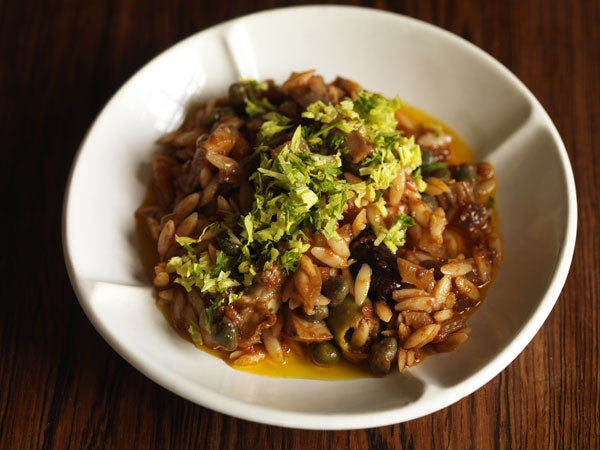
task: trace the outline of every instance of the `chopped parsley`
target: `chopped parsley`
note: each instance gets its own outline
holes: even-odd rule
[[[176,274],[175,282],[181,285],[189,292],[195,287],[199,288],[201,292],[211,294],[217,297],[227,297],[230,301],[237,297],[233,290],[239,287],[241,284],[230,276],[234,261],[221,250],[217,251],[216,256],[216,261],[213,263],[208,251],[198,254],[192,245],[200,242],[203,238],[203,234],[197,239],[176,236],[177,243],[186,249],[187,253],[181,256],[173,256],[168,262],[166,268],[167,273],[172,273]]]
[[[344,209],[348,196],[349,184],[340,176],[342,162],[339,152],[327,155],[312,152],[302,134],[302,127],[298,126],[289,142],[284,145],[273,158],[264,155],[259,168],[250,178],[255,187],[255,201],[253,209],[241,219],[243,228],[241,234],[250,248],[255,242],[264,249],[269,248],[269,258],[271,262],[280,257],[283,267],[289,270],[294,270],[300,257],[309,247],[307,239],[304,235],[303,228],[308,227],[315,231],[320,231],[328,237],[333,236],[337,222],[342,219]],[[276,244],[283,240],[288,247],[282,250],[263,246],[270,244]]]
[[[250,118],[255,117],[276,109],[274,105],[271,104],[267,97],[262,94],[267,90],[266,83],[262,83],[255,80],[248,80],[246,84],[245,112]]]
[[[415,224],[414,218],[406,214],[399,214],[395,219],[391,227],[389,228],[382,227],[374,230],[376,236],[375,245],[384,244],[394,253],[405,244],[406,236],[406,230],[410,227]]]

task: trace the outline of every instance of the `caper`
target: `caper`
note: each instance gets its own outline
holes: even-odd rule
[[[308,320],[313,322],[318,320],[322,320],[327,318],[329,314],[329,308],[325,305],[315,305],[313,309],[313,314],[309,314],[304,311],[303,312],[304,317]]]
[[[227,318],[225,316],[221,321],[212,325],[211,330],[211,336],[216,343],[226,351],[233,351],[237,347],[238,341],[238,330],[234,323]]]
[[[229,101],[231,105],[238,114],[243,114],[245,111],[245,106],[248,99],[248,84],[241,82],[232,84],[229,89]]]
[[[466,181],[471,182],[477,180],[477,174],[473,166],[466,164],[460,164],[456,169],[456,173],[455,177],[457,181]]]
[[[422,158],[421,173],[423,178],[430,177],[436,177],[447,183],[451,180],[451,174],[447,163],[440,161],[436,161],[434,156],[429,152],[422,150]]]
[[[231,240],[221,236],[215,237],[215,243],[218,249],[222,250],[226,255],[231,256],[239,256],[242,251],[241,245],[232,241]]]
[[[447,183],[451,180],[451,174],[449,169],[446,164],[444,164],[432,171],[428,176],[436,177]]]
[[[434,157],[431,152],[421,149],[421,153],[422,165],[425,166],[436,162]]]
[[[335,306],[344,301],[348,294],[350,289],[350,284],[348,280],[344,277],[338,276],[339,277],[334,277],[327,280],[323,287],[323,294],[331,300],[331,305]]]
[[[384,375],[390,372],[391,365],[397,353],[398,345],[396,338],[392,337],[387,337],[372,345],[370,358],[369,362],[371,370],[375,375]]]
[[[200,124],[201,125],[209,127],[221,119],[222,117],[231,116],[235,113],[232,108],[225,106],[219,106],[221,107],[216,107],[208,114],[203,117]]]
[[[438,203],[435,197],[431,195],[427,194],[422,194],[422,200],[433,210],[434,210],[438,207]]]
[[[311,358],[314,363],[319,366],[328,367],[333,365],[337,363],[340,358],[340,354],[339,350],[336,346],[332,341],[325,341],[320,343],[312,345],[310,351]]]

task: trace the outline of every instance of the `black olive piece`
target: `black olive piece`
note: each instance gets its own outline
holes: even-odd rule
[[[392,291],[401,288],[401,278],[397,266],[397,260],[394,254],[384,245],[374,245],[375,236],[371,235],[361,236],[351,243],[351,258],[357,261],[350,268],[354,278],[363,263],[368,264],[372,268],[371,283],[369,291],[370,297],[374,300],[386,300],[390,298]]]
[[[374,273],[372,277],[370,289],[370,294],[373,301],[377,301],[380,300],[385,301],[391,299],[393,290],[397,290],[402,288],[399,274],[396,278],[380,274]]]
[[[355,278],[363,262],[369,264],[373,272],[385,272],[391,275],[397,274],[397,263],[396,258],[392,252],[384,245],[380,245],[376,246],[374,243],[376,239],[374,235],[363,235],[352,241],[350,246],[351,254],[351,258],[357,261],[350,268],[353,275]]]

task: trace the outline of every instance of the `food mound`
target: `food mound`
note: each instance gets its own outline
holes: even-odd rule
[[[196,345],[220,351],[226,361],[235,366],[254,365],[267,357],[283,365],[289,352],[302,352],[318,366],[333,366],[340,358],[370,367],[374,374],[381,375],[413,366],[429,354],[451,350],[467,339],[466,318],[480,302],[502,259],[502,247],[493,215],[496,178],[489,162],[452,164],[452,137],[439,123],[415,125],[404,112],[399,98],[389,99],[340,77],[329,83],[312,71],[292,74],[282,85],[252,80],[234,83],[225,98],[215,98],[189,109],[180,129],[161,137],[162,152],[152,161],[155,203],[142,206],[136,213],[156,243],[158,256],[153,277],[159,303],[168,309],[173,325]]]

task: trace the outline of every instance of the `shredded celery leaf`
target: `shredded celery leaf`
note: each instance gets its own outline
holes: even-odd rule
[[[255,200],[251,210],[241,215],[228,237],[242,250],[233,256],[218,249],[216,261],[212,261],[207,251],[196,253],[195,246],[203,239],[177,237],[177,241],[185,250],[185,255],[172,257],[167,263],[167,272],[176,274],[175,281],[189,291],[195,287],[217,299],[216,303],[235,301],[266,264],[278,264],[289,273],[295,271],[301,256],[310,248],[308,235],[321,232],[327,239],[336,236],[339,221],[343,219],[350,198],[359,206],[363,199],[376,204],[385,218],[388,214],[382,192],[389,188],[402,171],[416,179],[420,188],[424,188],[420,170],[422,163],[419,145],[396,129],[395,113],[402,105],[398,98],[390,99],[369,91],[361,91],[356,100],[346,99],[336,104],[326,104],[321,101],[311,103],[297,120],[280,113],[263,94],[265,85],[255,81],[249,81],[245,110],[248,117],[262,119],[253,156],[259,165],[249,179],[255,194]],[[362,181],[350,183],[343,176],[347,137],[351,132],[358,132],[372,143],[373,151],[355,168]],[[372,229],[376,236],[375,245],[385,244],[393,253],[405,243],[406,229],[415,223],[409,216],[400,213],[389,225]],[[198,341],[199,334],[191,330]]]

